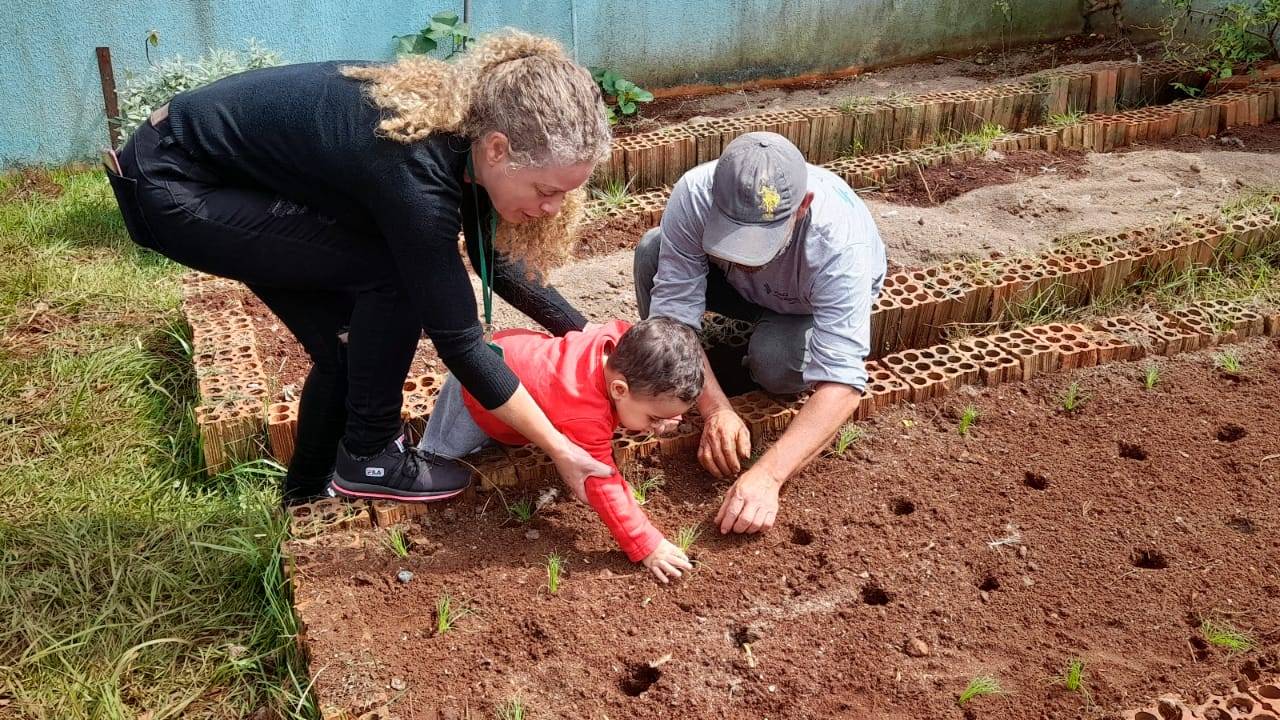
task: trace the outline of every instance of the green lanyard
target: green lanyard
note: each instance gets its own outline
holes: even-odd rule
[[[470,152],[467,154],[467,170],[470,177],[473,200],[473,207],[476,218],[476,230],[478,238],[480,263],[479,271],[482,288],[482,298],[484,321],[483,329],[486,342],[501,358],[504,354],[502,348],[492,340],[492,284],[496,250],[491,242],[487,248],[485,237],[480,219],[478,194],[474,169]],[[489,213],[490,227],[490,238],[496,243],[498,220],[496,213],[491,209]]]

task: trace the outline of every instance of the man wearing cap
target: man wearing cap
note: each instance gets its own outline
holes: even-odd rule
[[[812,388],[813,393],[776,444],[735,480],[715,519],[722,532],[755,533],[774,525],[781,485],[818,455],[856,408],[868,377],[863,365],[870,348],[870,312],[885,276],[885,251],[871,215],[847,184],[828,170],[807,164],[798,149],[781,135],[760,132],[745,134],[731,142],[719,159],[688,171],[673,188],[660,227],[649,231],[637,247],[633,266],[640,317],[666,316],[700,329],[704,309],[755,322],[744,361],[753,380],[769,393],[788,394]],[[751,452],[749,430],[733,409],[705,360],[706,383],[698,405],[704,421],[698,460],[708,471],[721,478],[736,475]]]

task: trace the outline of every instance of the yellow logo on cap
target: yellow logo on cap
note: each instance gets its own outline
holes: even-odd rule
[[[762,212],[762,219],[770,221],[774,219],[774,214],[781,200],[780,196],[776,189],[772,186],[764,183],[757,192],[760,199],[760,208]]]

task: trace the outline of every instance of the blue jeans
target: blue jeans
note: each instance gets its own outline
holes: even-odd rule
[[[418,445],[419,450],[450,459],[459,459],[494,443],[475,422],[463,403],[461,385],[453,375],[448,375],[430,415],[422,438]]]

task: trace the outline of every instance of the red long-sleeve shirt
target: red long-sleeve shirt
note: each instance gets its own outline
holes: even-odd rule
[[[509,330],[497,333],[494,340],[503,348],[505,361],[558,430],[612,470],[610,477],[588,477],[586,483],[587,499],[630,560],[639,561],[649,555],[664,538],[644,514],[614,462],[612,454],[612,435],[619,421],[607,392],[604,368],[605,358],[630,326],[626,321],[616,320],[603,325],[569,333],[559,338],[530,330]],[[477,425],[491,438],[505,444],[520,445],[530,442],[483,408],[470,394],[463,390],[464,403]]]

